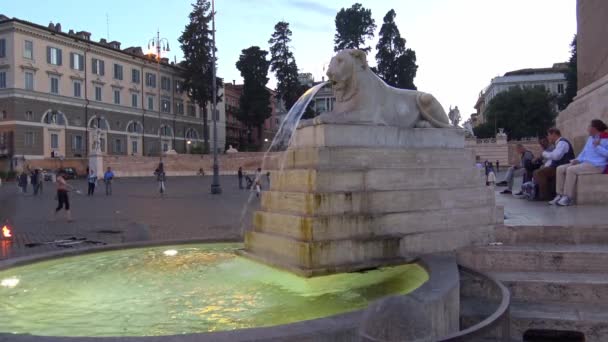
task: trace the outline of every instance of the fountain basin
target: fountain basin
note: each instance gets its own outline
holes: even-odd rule
[[[2,333],[29,334],[47,336],[159,336],[201,333],[251,328],[270,327],[303,321],[314,320],[361,310],[374,300],[388,295],[407,294],[428,281],[428,272],[421,264],[410,264],[357,273],[350,273],[307,279],[237,256],[234,252],[243,245],[236,243],[216,243],[212,244],[192,244],[125,249],[47,260],[0,271],[0,305],[4,313],[0,316],[0,329]]]

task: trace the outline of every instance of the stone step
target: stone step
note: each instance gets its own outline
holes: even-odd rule
[[[490,187],[481,186],[477,188],[453,189],[437,189],[359,192],[325,193],[283,192],[270,191],[262,193],[261,208],[265,211],[291,213],[303,215],[330,215],[353,214],[373,214],[461,208],[475,208],[494,203],[494,190]]]
[[[559,245],[538,244],[534,245],[514,245],[471,247],[458,250],[459,263],[477,270],[494,272],[501,271],[542,272],[566,272],[587,273],[608,272],[608,245]]]
[[[577,303],[586,303],[590,305],[606,305],[608,308],[608,274],[604,273],[595,274],[583,273],[551,272],[490,272],[489,275],[500,281],[509,288],[513,300],[521,302],[535,303],[544,302]]]
[[[345,269],[376,267],[392,260],[401,259],[399,253],[399,238],[386,236],[363,239],[350,239],[306,242],[272,234],[250,231],[245,234],[245,252],[278,266],[292,270],[304,275],[315,275],[331,273],[343,266],[349,265]]]
[[[496,230],[496,240],[506,244],[530,244],[534,243],[549,244],[608,244],[608,222],[606,225],[584,226],[499,226]]]
[[[288,236],[298,240],[312,240],[317,241],[355,237],[370,237],[380,235],[392,235],[399,236],[416,233],[452,230],[458,231],[462,229],[478,226],[484,226],[493,225],[496,221],[497,208],[493,206],[486,206],[475,208],[460,208],[412,212],[366,215],[341,215],[311,216],[261,211],[257,211],[254,215],[252,230],[260,232],[266,232],[278,235]]]
[[[485,182],[480,170],[471,165],[465,168],[391,168],[359,170],[334,170],[296,169],[279,171],[271,173],[271,191],[318,192],[369,191],[403,190],[414,189],[450,189],[472,187],[478,187]]]
[[[290,149],[277,158],[278,169],[304,169],[308,168],[319,169],[343,169],[341,170],[376,168],[422,168],[426,167],[439,168],[453,168],[470,167],[475,164],[475,157],[472,151],[461,149],[428,148],[414,149],[391,149],[364,147],[354,148],[309,147],[309,148]]]
[[[608,306],[600,305],[561,303],[525,303],[513,301],[510,308],[511,330],[511,336],[517,340],[522,340],[524,333],[530,329],[566,330],[582,332],[585,336],[585,342],[603,342],[608,341]],[[487,301],[476,298],[461,298],[461,315],[463,320],[478,320],[491,314],[492,305],[488,305]]]

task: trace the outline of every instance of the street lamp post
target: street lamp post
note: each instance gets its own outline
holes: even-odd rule
[[[166,52],[170,51],[168,38],[160,38],[159,30],[157,30],[157,36],[150,39],[148,43],[148,50],[150,50],[150,46],[156,47],[157,71],[158,79],[157,81],[159,82],[158,87],[159,106],[158,111],[158,123],[159,127],[158,131],[159,145],[159,159],[162,164],[162,158],[163,150],[162,146],[161,125],[162,120],[161,117],[162,106],[160,84],[161,77],[160,73],[161,55],[161,49]],[[143,78],[146,75],[142,75]]]
[[[219,180],[219,175],[218,152],[217,146],[218,142],[217,135],[217,95],[216,72],[216,62],[215,51],[216,47],[215,30],[215,17],[214,0],[212,0],[212,39],[213,43],[212,52],[212,91],[213,95],[212,104],[213,136],[213,178],[211,186],[211,194],[221,194],[222,190]]]

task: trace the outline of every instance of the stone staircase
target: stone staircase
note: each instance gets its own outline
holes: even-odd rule
[[[502,226],[497,228],[495,240],[504,243],[499,246],[474,247],[463,249],[458,252],[459,263],[489,274],[507,286],[511,292],[512,299],[511,314],[511,335],[521,341],[525,332],[531,329],[539,329],[569,331],[577,331],[585,334],[585,341],[592,342],[608,341],[608,224],[604,226],[580,226],[576,227],[564,226]],[[484,301],[479,299],[493,296],[487,289],[474,286],[466,291],[462,304],[465,317],[484,314]]]

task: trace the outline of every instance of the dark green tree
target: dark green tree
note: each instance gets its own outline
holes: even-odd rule
[[[268,52],[259,48],[258,46],[253,46],[243,50],[238,61],[237,60],[236,66],[244,80],[243,91],[240,100],[240,108],[237,117],[237,119],[247,125],[249,133],[253,127],[258,127],[258,141],[262,142],[263,125],[265,120],[270,117],[271,113],[270,98],[270,93],[266,87],[268,80],[268,73],[270,62],[266,59]],[[248,134],[249,144],[251,144],[251,133]]]
[[[298,78],[298,68],[293,53],[291,52],[289,44],[291,41],[292,32],[289,27],[289,23],[280,20],[274,27],[275,31],[268,42],[270,45],[271,60],[270,61],[270,69],[275,73],[277,80],[277,89],[278,96],[284,103],[287,109],[291,108],[301,94],[300,91],[300,86]]]
[[[504,128],[509,138],[517,140],[522,138],[531,137],[538,137],[546,135],[546,130],[553,126],[556,115],[556,108],[555,98],[542,87],[527,87],[525,88],[515,87],[507,91],[497,94],[490,102],[484,114],[486,119],[484,124],[474,128],[475,135],[479,138],[489,138],[494,137],[498,128]]]
[[[559,108],[564,109],[572,102],[577,93],[578,84],[577,83],[577,36],[575,35],[570,45],[571,49],[571,56],[568,63],[568,69],[565,73],[567,84],[565,92],[558,100]]]
[[[212,101],[213,97],[212,86],[212,49],[214,48],[212,38],[212,33],[210,27],[212,17],[210,0],[197,0],[189,16],[190,21],[186,26],[182,34],[179,39],[184,56],[184,61],[179,64],[183,69],[182,77],[184,77],[183,90],[187,91],[192,101],[196,103],[201,109],[203,120],[203,130],[204,150],[206,154],[209,150],[209,136],[207,108],[208,103]],[[222,86],[222,81],[219,77],[215,79],[219,90]],[[221,100],[219,96],[217,100]]]
[[[371,47],[364,47],[365,40],[373,38],[376,27],[374,19],[372,17],[371,10],[364,8],[360,3],[355,3],[348,9],[342,8],[337,14],[335,19],[336,31],[334,39],[335,46],[333,51],[339,51],[345,49],[359,49],[367,52],[371,51]]]
[[[376,57],[377,67],[375,70],[380,77],[388,84],[394,87],[405,89],[417,89],[413,82],[416,75],[418,66],[416,64],[416,55],[414,51],[410,49],[406,49],[406,40],[401,37],[399,30],[394,20],[396,15],[395,11],[392,8],[385,16],[380,30],[378,43],[376,47],[377,51]]]

